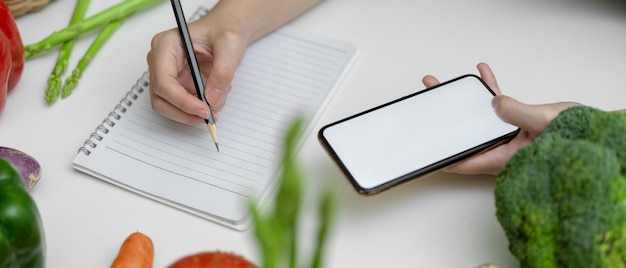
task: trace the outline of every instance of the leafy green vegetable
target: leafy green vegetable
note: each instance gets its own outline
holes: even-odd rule
[[[336,201],[331,191],[327,189],[323,194],[320,206],[320,219],[316,242],[315,251],[312,258],[311,265],[299,266],[298,251],[298,220],[300,215],[303,195],[302,182],[304,178],[295,156],[295,150],[302,130],[303,120],[298,118],[292,125],[286,136],[282,161],[282,171],[273,208],[269,208],[266,214],[262,214],[260,209],[254,202],[250,202],[249,207],[251,212],[254,230],[262,256],[262,267],[266,268],[289,267],[321,267],[325,242],[328,235]]]
[[[626,263],[626,141],[626,114],[610,113],[584,106],[577,106],[563,111],[531,145],[521,148],[509,161],[497,176],[495,193],[496,203],[496,215],[509,241],[509,249],[520,262],[522,267],[624,267]]]

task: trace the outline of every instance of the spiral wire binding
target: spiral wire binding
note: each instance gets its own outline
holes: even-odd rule
[[[137,81],[113,109],[103,120],[90,135],[89,139],[85,140],[83,144],[79,149],[78,152],[86,155],[90,155],[92,150],[96,148],[99,142],[103,140],[104,138],[122,117],[128,110],[132,106],[133,102],[137,100],[140,94],[141,94],[149,87],[149,73],[146,71]]]
[[[110,129],[116,125],[117,121],[121,120],[123,114],[127,112],[128,108],[132,106],[133,102],[149,87],[149,74],[146,70],[143,74],[120,101],[115,106],[108,116],[104,118],[101,124],[97,126],[95,130],[91,133],[90,138],[84,141],[83,145],[79,148],[78,152],[86,155],[90,155],[92,150],[96,148],[99,142],[103,140],[105,135],[109,133]],[[189,20],[190,21],[194,21],[207,14],[210,8],[201,6],[193,13]]]

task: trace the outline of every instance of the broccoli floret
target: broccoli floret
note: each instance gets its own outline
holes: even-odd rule
[[[496,215],[509,241],[509,249],[524,267],[626,267],[626,162],[624,157],[626,153],[626,118],[623,114],[610,113],[584,106],[571,108],[561,113],[535,141],[532,145],[522,147],[507,163],[497,177],[495,191]]]
[[[555,133],[567,139],[580,139],[589,141],[612,148],[617,154],[624,168],[626,168],[626,113],[611,113],[587,106],[576,106],[565,110],[556,117],[544,131],[543,134]]]

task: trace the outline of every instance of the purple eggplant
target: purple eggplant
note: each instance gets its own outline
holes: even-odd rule
[[[0,146],[0,158],[5,159],[18,169],[21,174],[26,189],[29,190],[33,188],[40,179],[42,174],[42,170],[40,164],[36,159],[29,155],[19,150],[11,148],[5,147]]]

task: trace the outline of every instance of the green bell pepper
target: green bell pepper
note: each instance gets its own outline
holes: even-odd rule
[[[0,268],[9,267],[45,267],[45,244],[41,218],[36,205],[34,201],[26,190],[25,186],[20,174],[14,166],[6,160],[0,158]]]

